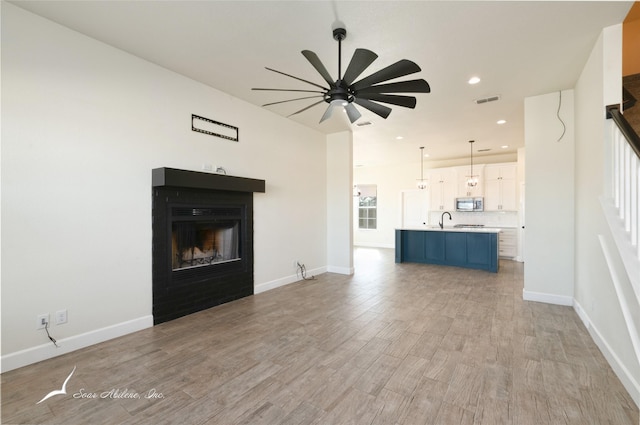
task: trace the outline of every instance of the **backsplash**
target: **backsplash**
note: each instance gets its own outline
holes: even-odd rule
[[[519,223],[518,212],[514,211],[477,212],[463,212],[449,211],[453,220],[449,220],[448,215],[444,217],[444,226],[452,226],[458,224],[481,224],[487,227],[518,227]],[[443,211],[430,211],[428,225],[438,225],[442,217]]]

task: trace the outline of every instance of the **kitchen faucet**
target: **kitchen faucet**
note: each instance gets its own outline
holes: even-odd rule
[[[444,227],[444,217],[446,213],[448,215],[450,220],[452,220],[451,214],[448,212],[446,211],[442,213],[441,219],[439,223],[440,228],[443,229]]]

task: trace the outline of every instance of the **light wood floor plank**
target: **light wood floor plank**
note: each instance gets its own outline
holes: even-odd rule
[[[328,273],[223,305],[33,365],[2,374],[1,424],[105,424],[150,425],[164,424],[209,425],[256,424],[319,425],[345,423],[379,425],[462,424],[485,425],[603,424],[636,425],[640,423],[638,409],[602,355],[572,308],[522,301],[523,264],[502,260],[499,273],[417,264],[395,264],[393,250],[360,248],[355,251],[356,271],[353,277]],[[125,390],[141,395],[137,398],[76,398],[73,394]],[[36,405],[47,392],[58,389],[75,365],[76,371],[68,382],[66,395],[58,395]],[[162,398],[144,398],[152,389],[162,394]]]
[[[404,413],[409,403],[409,398],[385,389],[382,389],[376,400],[376,404],[380,407],[377,412],[378,412],[371,425],[384,425],[395,424]]]
[[[379,356],[376,360],[361,376],[355,383],[354,387],[364,392],[374,396],[378,396],[380,392],[401,363],[402,359],[394,356],[384,354]]]

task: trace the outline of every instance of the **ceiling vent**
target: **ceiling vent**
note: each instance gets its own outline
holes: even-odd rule
[[[365,126],[370,125],[373,123],[369,121],[364,121],[366,122],[359,122],[355,124],[358,126]]]
[[[500,100],[500,96],[498,95],[494,95],[496,96],[485,97],[487,98],[480,98],[473,101],[477,104],[482,104],[496,101]]]

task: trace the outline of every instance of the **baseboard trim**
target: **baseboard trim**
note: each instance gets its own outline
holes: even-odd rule
[[[254,286],[254,294],[258,294],[283,286],[293,283],[298,282],[302,280],[302,278],[299,274],[295,274],[278,279],[263,283],[258,284]],[[327,269],[324,267],[314,269],[306,272],[307,279],[317,275],[322,274],[327,272]]]
[[[523,288],[523,300],[528,301],[540,302],[550,304],[560,305],[567,306],[573,306],[574,301],[573,297],[567,296],[529,291]]]
[[[148,328],[153,327],[153,316],[149,315],[77,335],[61,339],[57,341],[59,347],[55,347],[52,343],[48,343],[4,355],[1,358],[1,371],[2,373],[62,355],[93,345],[122,336]]]
[[[328,266],[327,269],[328,272],[346,275],[350,275],[354,274],[355,270],[353,267],[344,267],[332,266]]]
[[[354,247],[373,248],[379,248],[394,249],[395,247],[395,242],[391,244],[379,243],[357,242],[359,243],[354,243]]]
[[[583,323],[586,329],[589,330],[591,323],[589,318],[586,312],[582,306],[578,302],[578,301],[574,299],[574,309],[579,317]]]
[[[574,300],[574,308],[585,325],[590,336],[605,358],[637,406],[640,408],[640,383],[636,381],[631,373],[620,360],[595,326],[594,326],[586,312],[578,302]]]

